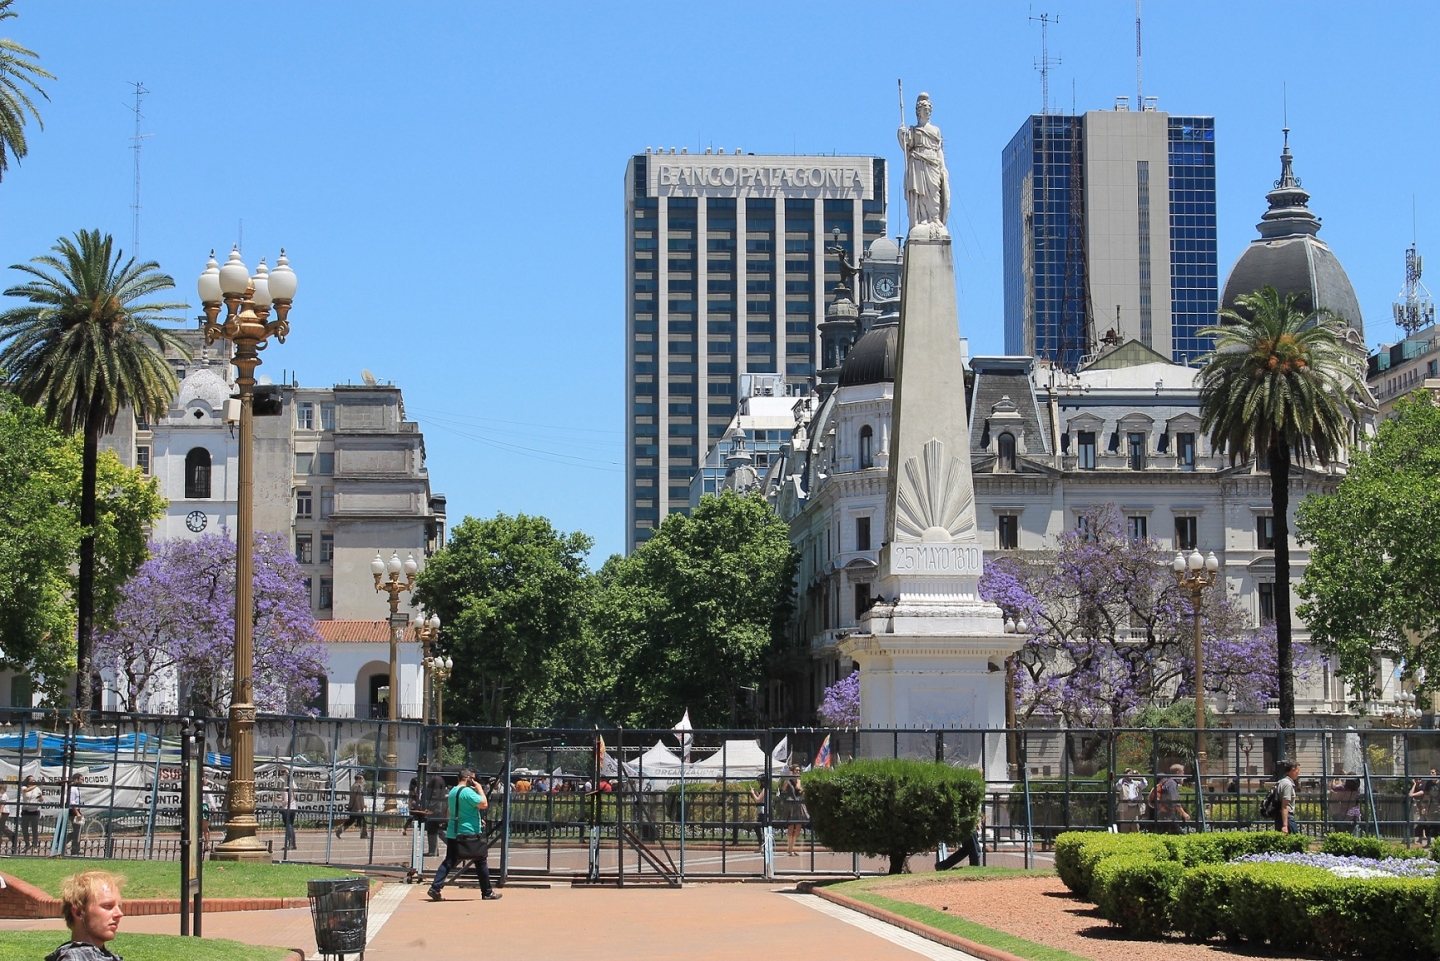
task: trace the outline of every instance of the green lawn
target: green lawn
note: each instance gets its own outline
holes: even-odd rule
[[[289,949],[280,947],[260,947],[222,939],[190,938],[168,935],[121,933],[109,947],[128,961],[278,961],[288,954]],[[0,961],[38,961],[68,939],[67,933],[62,931],[0,931]]]
[[[0,861],[0,870],[58,897],[62,879],[83,870],[107,870],[124,876],[123,896],[129,898],[179,898],[179,862],[9,858]],[[305,897],[307,879],[348,877],[354,873],[331,868],[292,864],[262,864],[206,861],[203,870],[203,892],[206,897]]]
[[[877,892],[903,885],[929,882],[927,876],[905,875],[863,879],[830,886],[827,889],[951,934],[1034,961],[1088,961],[1083,958],[1066,951],[1042,945],[977,924],[951,914],[885,896]],[[935,881],[973,880],[978,882],[991,878],[1025,875],[1033,876],[1041,872],[995,867],[968,867],[932,875]]]

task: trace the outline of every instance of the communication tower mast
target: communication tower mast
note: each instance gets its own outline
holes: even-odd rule
[[[1408,336],[1435,323],[1435,306],[1427,289],[1421,280],[1424,259],[1418,253],[1414,241],[1406,252],[1406,268],[1405,281],[1397,301],[1392,305],[1395,322]]]

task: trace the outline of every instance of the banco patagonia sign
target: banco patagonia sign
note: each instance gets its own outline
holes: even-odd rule
[[[649,196],[689,196],[760,197],[774,196],[873,199],[873,164],[866,158],[803,157],[762,158],[652,155],[648,158]]]
[[[934,574],[958,576],[980,576],[983,572],[983,553],[981,548],[974,544],[891,544],[891,570],[897,574]]]

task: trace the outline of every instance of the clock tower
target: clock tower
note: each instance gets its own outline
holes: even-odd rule
[[[861,321],[861,334],[879,321],[887,319],[898,319],[900,305],[903,255],[899,244],[891,238],[883,237],[872,242],[866,252],[861,264],[862,278],[859,287],[862,300]]]

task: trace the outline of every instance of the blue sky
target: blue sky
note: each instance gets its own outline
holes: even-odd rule
[[[267,350],[262,374],[294,371],[303,385],[358,382],[363,367],[404,388],[408,412],[425,430],[433,488],[448,495],[451,517],[525,511],[595,536],[594,565],[623,547],[623,172],[628,155],[650,146],[720,147],[765,153],[882,153],[898,165],[896,79],[904,78],[907,100],[927,89],[948,142],[963,328],[975,353],[1003,351],[999,151],[1040,100],[1040,33],[1029,12],[1060,15],[1050,32],[1052,105],[1102,110],[1135,91],[1133,2],[935,3],[529,4],[318,2],[244,4],[22,0],[0,31],[37,51],[52,74],[43,132],[30,127],[31,154],[0,183],[0,265],[42,254],[59,235],[97,226],[131,247],[133,81],[145,82],[140,255],[158,260],[188,301],[210,247],[228,249],[241,232],[249,265],[285,244],[300,280],[289,342]],[[1395,339],[1389,308],[1401,284],[1415,201],[1421,250],[1440,257],[1434,100],[1440,23],[1430,4],[1146,2],[1144,88],[1167,111],[1216,116],[1221,278],[1252,236],[1278,163],[1284,86],[1297,170],[1359,295],[1371,345]]]

